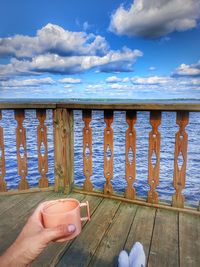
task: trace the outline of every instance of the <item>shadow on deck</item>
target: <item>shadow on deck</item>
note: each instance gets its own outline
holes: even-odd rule
[[[117,266],[117,259],[119,252],[123,249],[130,250],[134,242],[139,241],[143,244],[147,260],[147,266],[158,267],[169,266],[167,267],[179,266],[181,267],[200,266],[200,216],[178,212],[135,205],[109,199],[75,193],[68,195],[81,201],[89,200],[90,208],[92,214],[91,221],[84,224],[82,232],[80,236],[70,242],[56,243],[52,243],[31,266],[46,266],[75,266],[79,267],[90,266]],[[61,198],[66,197],[61,194],[50,192],[40,192],[6,196],[0,196],[0,254],[13,242],[31,213],[40,202],[51,199]]]

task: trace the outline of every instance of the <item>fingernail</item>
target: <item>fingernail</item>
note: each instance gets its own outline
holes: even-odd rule
[[[69,232],[74,232],[76,229],[75,225],[71,224],[67,226]]]

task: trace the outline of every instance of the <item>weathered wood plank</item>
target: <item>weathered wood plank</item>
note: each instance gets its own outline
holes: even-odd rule
[[[73,174],[74,176],[73,167],[73,111],[68,110],[64,109],[55,109],[54,112],[54,124],[53,122],[54,130],[54,148],[55,170],[55,191],[57,192],[61,191],[62,192],[68,193],[71,191],[71,187],[73,182]]]
[[[200,266],[200,216],[191,216],[187,214],[181,213],[179,213],[179,236],[180,256],[180,266],[183,267],[196,267]]]
[[[28,100],[24,99],[18,99],[16,102],[16,99],[0,99],[0,109],[14,109],[21,108],[25,109],[42,108],[52,108],[52,109],[56,108],[79,109],[100,109],[125,110],[129,109],[130,110],[173,110],[173,111],[178,110],[183,110],[200,111],[200,101],[198,100],[190,99],[181,101],[181,100],[177,101],[173,100],[163,100],[159,99],[159,100],[154,99],[150,100],[125,100],[117,99],[107,100],[109,99],[103,100],[97,99],[87,100],[77,99],[77,102],[73,99],[40,99],[42,100],[36,99],[29,99]]]
[[[23,203],[23,201],[26,201],[29,197],[30,199],[30,194],[24,194],[24,197],[21,197],[21,194],[17,194],[19,195],[12,195],[4,196],[0,196],[0,215],[1,215],[6,211],[13,208],[16,205],[20,205],[17,203]]]
[[[121,203],[120,207],[117,212],[108,231],[102,240],[89,265],[88,266],[94,267],[111,266],[117,266],[119,252],[123,249],[134,217],[137,209],[137,206],[129,204],[123,203]]]
[[[20,202],[11,209],[10,209],[4,213],[0,221],[0,253],[2,253],[16,238],[19,233],[23,227],[27,219],[33,211],[38,204],[46,199],[56,196],[52,193],[46,192],[44,193],[38,193],[32,194],[30,198],[26,201],[22,201],[23,203]]]
[[[136,214],[134,218],[133,224],[132,224],[130,232],[125,245],[125,250],[129,253],[134,243],[138,241],[142,243],[145,253],[146,257],[148,258],[153,230],[154,223],[155,217],[156,209],[147,207],[138,206]]]
[[[178,243],[178,213],[176,212],[171,212],[163,210],[157,210],[154,228],[152,241],[150,251],[148,262],[148,267],[162,266],[163,267],[175,267],[179,266]],[[145,236],[145,231],[144,234]]]
[[[114,216],[121,202],[110,200],[106,200],[104,199],[94,214],[90,222],[86,224],[84,229],[80,236],[78,236],[63,256],[59,262],[57,266],[62,267],[67,265],[68,267],[73,266],[79,266],[83,267],[88,265],[91,259],[103,237],[107,229],[111,223]]]

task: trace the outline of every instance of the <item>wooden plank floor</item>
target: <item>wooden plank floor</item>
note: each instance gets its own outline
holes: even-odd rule
[[[120,251],[125,248],[129,253],[132,246],[136,241],[140,241],[143,245],[147,259],[147,266],[156,267],[174,267],[172,266],[188,267],[192,266],[196,267],[200,267],[200,216],[177,212],[140,206],[125,203],[115,200],[75,193],[68,195],[81,201],[89,200],[92,217],[90,222],[84,223],[82,233],[74,241],[59,243],[51,243],[48,247],[32,265],[36,267],[55,266],[61,267],[68,266],[78,267],[93,266],[117,266],[117,258]],[[38,203],[50,199],[63,198],[64,195],[51,192],[42,192],[38,193],[32,193],[9,196],[0,196],[0,254],[13,242],[25,223],[28,217],[34,210]]]

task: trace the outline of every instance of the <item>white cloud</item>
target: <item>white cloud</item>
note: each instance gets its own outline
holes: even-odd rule
[[[130,89],[130,86],[118,83],[113,83],[115,84],[111,84],[110,87],[110,88],[115,89],[124,89],[122,90],[126,89]]]
[[[10,64],[4,65],[0,65],[0,76],[33,74],[50,73],[70,74],[79,73],[93,68],[97,68],[100,72],[111,72],[132,71],[134,63],[138,57],[142,56],[142,52],[138,50],[131,50],[127,48],[124,48],[120,51],[109,51],[106,55],[102,56],[74,56],[66,57],[60,56],[56,54],[46,54],[33,57],[32,60],[24,60],[12,59]]]
[[[67,83],[72,84],[81,83],[81,79],[77,79],[69,77],[61,79],[58,81],[61,83]]]
[[[195,64],[188,65],[186,64],[181,64],[175,71],[174,75],[181,76],[200,76],[200,60]]]
[[[125,72],[133,70],[133,66],[137,58],[143,55],[141,51],[137,50],[132,50],[124,46],[121,50],[109,50],[109,46],[105,39],[99,35],[89,34],[82,32],[70,32],[56,25],[48,24],[37,32],[37,36],[33,37],[18,35],[12,37],[0,39],[0,55],[12,57],[9,64],[0,64],[0,76],[23,75],[49,73],[72,74],[86,71],[95,68],[100,72]]]
[[[175,31],[184,31],[193,28],[197,26],[197,21],[200,17],[200,1],[198,0],[135,0],[130,7],[126,9],[122,4],[112,15],[109,29],[114,32],[120,35],[136,36],[140,36],[148,38],[155,38],[163,36]]]
[[[131,81],[135,84],[147,84],[151,85],[162,84],[168,84],[174,81],[174,79],[170,77],[162,76],[164,77],[160,76],[151,76],[149,77],[135,77],[131,78]]]
[[[48,53],[53,53],[57,54],[61,56],[76,55],[94,55],[99,54],[104,55],[108,50],[108,44],[105,39],[105,38],[99,35],[89,34],[84,33],[86,32],[74,32],[66,30],[59,26],[49,23],[44,27],[37,31],[37,35],[34,37],[20,35],[16,35],[12,37],[6,38],[0,38],[0,56],[14,56],[18,58],[31,58],[38,55]]]
[[[106,81],[106,82],[111,83],[118,82],[122,81],[120,80],[122,79],[115,76],[111,76],[107,78]]]
[[[130,81],[130,78],[129,77],[121,78],[120,78],[116,76],[111,76],[107,78],[106,81],[106,82],[110,83],[121,82],[125,83]]]
[[[35,87],[43,85],[51,85],[55,83],[55,82],[52,78],[48,77],[44,78],[34,79],[25,79],[21,80],[13,79],[15,80],[9,79],[11,80],[0,81],[0,86],[5,87],[18,87],[16,88],[23,87]]]

